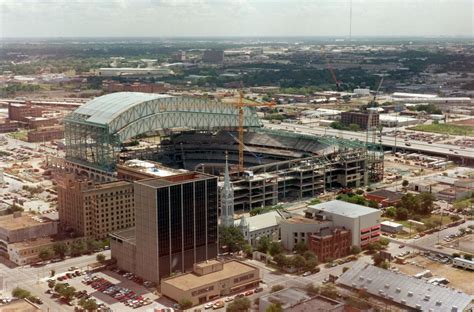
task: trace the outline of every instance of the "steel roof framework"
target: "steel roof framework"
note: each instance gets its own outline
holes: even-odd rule
[[[238,111],[234,104],[205,99],[186,97],[174,97],[170,96],[143,101],[133,105],[126,109],[121,108],[116,114],[111,114],[113,118],[108,119],[106,123],[100,123],[89,121],[94,116],[84,114],[80,108],[66,117],[65,124],[66,158],[81,163],[86,163],[107,171],[114,171],[116,159],[122,143],[126,140],[151,131],[164,130],[175,128],[185,128],[201,130],[233,129],[238,127]],[[258,128],[263,126],[256,113],[254,108],[244,108],[244,127],[249,128]]]

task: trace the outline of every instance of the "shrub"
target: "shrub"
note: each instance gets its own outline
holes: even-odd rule
[[[184,298],[179,301],[179,306],[180,304],[181,309],[185,310],[191,308],[193,306],[192,302],[188,299],[186,298]]]

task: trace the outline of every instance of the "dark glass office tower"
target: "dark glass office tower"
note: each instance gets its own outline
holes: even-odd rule
[[[194,263],[216,258],[217,254],[217,177],[199,173],[186,173],[186,174],[139,181],[135,183],[136,231],[136,262],[135,267],[138,275],[158,282],[161,278],[168,276],[173,272],[191,270]]]

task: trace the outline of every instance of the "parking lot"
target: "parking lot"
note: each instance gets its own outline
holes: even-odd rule
[[[117,270],[115,271],[105,270],[97,273],[87,274],[80,270],[71,270],[64,273],[58,274],[52,278],[45,281],[46,283],[50,280],[55,280],[56,283],[66,283],[66,285],[74,287],[76,291],[74,298],[69,305],[74,306],[78,303],[81,298],[89,299],[90,298],[95,299],[98,304],[103,304],[113,311],[145,311],[151,308],[163,308],[166,306],[154,301],[159,298],[154,292],[154,284],[139,279],[129,273]],[[52,291],[48,291],[52,299],[59,299],[59,296]],[[100,311],[109,311],[106,307]],[[61,303],[68,304],[66,301]]]

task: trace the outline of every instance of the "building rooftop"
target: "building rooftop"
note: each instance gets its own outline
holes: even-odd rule
[[[278,212],[276,211],[272,211],[267,213],[257,215],[250,217],[246,217],[246,220],[249,225],[249,229],[250,231],[254,231],[271,227],[278,226],[282,218]],[[234,221],[234,226],[239,226],[241,221],[240,219]]]
[[[17,300],[1,306],[0,308],[0,312],[40,312],[41,310],[39,307],[25,299],[20,299],[22,300]]]
[[[135,227],[131,227],[133,228],[129,228],[113,232],[114,233],[110,233],[110,237],[111,236],[120,240],[128,242],[132,244],[135,244],[136,240],[136,234]]]
[[[317,224],[328,223],[332,223],[331,221],[323,220],[318,220],[311,218],[307,218],[303,216],[299,215],[294,215],[294,216],[290,218],[285,220],[285,222],[292,224]]]
[[[359,217],[376,212],[380,210],[367,207],[338,200],[330,201],[314,205],[308,206],[308,210],[311,211],[317,210],[318,211],[328,212],[333,214],[355,218]]]
[[[152,178],[138,181],[134,182],[136,183],[149,186],[157,188],[183,183],[195,181],[204,180],[217,177],[205,174],[196,172],[189,172],[185,173],[176,175],[168,176],[157,178]]]
[[[400,193],[388,190],[383,189],[379,189],[369,193],[366,195],[371,195],[388,199],[390,201],[395,201],[399,200],[404,196]]]
[[[182,169],[178,170],[166,167],[159,164],[155,162],[143,160],[135,159],[130,159],[132,160],[125,161],[123,165],[128,168],[131,168],[146,174],[155,176],[160,177],[175,175],[181,173],[188,171]]]
[[[213,272],[202,276],[192,273],[183,274],[179,276],[170,278],[163,281],[163,282],[185,291],[192,289],[198,288],[209,284],[213,284],[221,280],[227,279],[237,275],[254,272],[257,268],[241,262],[237,261],[230,261],[223,264],[223,269],[219,271]]]
[[[358,262],[350,269],[341,275],[337,281],[337,283],[353,289],[365,289],[367,293],[399,304],[412,309],[423,311],[462,311],[471,303],[472,297],[460,291],[442,286],[431,284],[424,280],[376,267],[372,265]]]
[[[8,230],[14,230],[31,227],[33,226],[37,226],[43,223],[48,223],[53,222],[46,218],[39,216],[31,214],[23,214],[19,217],[15,217],[11,213],[10,215],[0,216],[0,228]]]
[[[380,223],[383,225],[394,227],[398,227],[403,225],[402,224],[390,221],[384,221]]]
[[[107,124],[124,112],[134,106],[149,101],[165,98],[169,98],[173,96],[151,93],[129,92],[117,92],[98,97],[86,103],[75,110],[74,113],[87,116],[86,121],[101,124]]]

